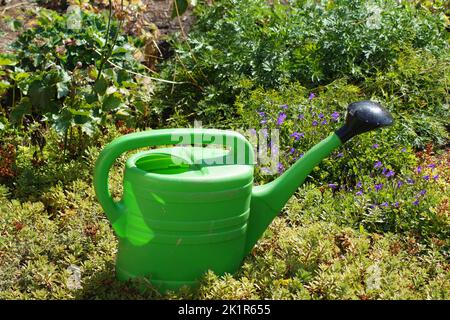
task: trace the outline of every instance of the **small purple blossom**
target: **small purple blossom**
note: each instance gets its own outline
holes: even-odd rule
[[[321,123],[322,125],[326,125],[327,124],[327,120],[325,118]]]
[[[312,126],[317,126],[318,124],[318,123],[315,119],[312,123]]]
[[[417,172],[419,175],[422,171],[422,168],[423,167],[419,166],[417,168]]]
[[[423,177],[427,182],[430,178],[430,175],[427,175],[423,176]]]
[[[398,181],[397,182],[397,187],[400,188],[404,183],[404,182],[400,180]]]
[[[356,192],[356,195],[359,196],[363,195],[363,191],[359,190],[361,191]]]
[[[420,195],[422,196],[426,194],[427,191],[424,189],[420,191],[419,194]]]
[[[292,136],[295,140],[299,140],[299,139],[304,137],[305,135],[306,134],[302,133],[295,132],[291,134],[291,138]]]
[[[374,168],[378,168],[382,167],[382,165],[381,161],[377,161],[374,165]]]
[[[376,192],[380,191],[383,187],[383,184],[381,183],[379,184],[375,184],[374,187]]]
[[[266,121],[268,120],[264,119],[260,121],[260,124],[265,124],[268,122]]]
[[[338,159],[339,158],[342,158],[343,157],[343,153],[341,152],[337,154]]]
[[[404,146],[401,150],[402,153],[405,153],[407,150]]]
[[[252,135],[256,135],[257,131],[256,133],[256,130],[253,128],[249,130],[249,133]]]
[[[265,112],[261,111],[257,111],[257,114],[262,117],[266,116],[265,115]]]
[[[437,166],[435,164],[430,164],[426,166],[429,168],[435,169],[434,168]]]
[[[315,94],[311,92],[309,95],[309,98],[308,98],[310,101],[315,98],[316,95]]]
[[[413,202],[412,203],[412,204],[417,206],[419,204],[419,200],[418,199]]]
[[[438,174],[434,176],[433,177],[434,180],[438,180],[439,176]]]
[[[409,184],[414,184],[415,182],[413,179],[409,178],[407,180],[408,185]]]
[[[286,104],[282,105],[279,107],[283,109],[287,109],[290,107]]]
[[[336,189],[337,185],[338,184],[331,183],[327,185],[332,189]]]
[[[287,117],[287,115],[283,112],[281,112],[278,117],[277,121],[277,125],[281,125],[285,120]]]
[[[338,117],[339,119],[340,114],[338,112],[334,111],[331,115],[331,116],[335,122],[336,120],[337,122]]]
[[[293,154],[295,152],[295,148],[292,147],[289,151],[289,154]]]
[[[373,144],[372,147],[372,148],[376,149],[379,148],[379,144],[375,143],[377,144]]]
[[[356,185],[357,188],[360,189],[362,188],[362,183],[360,180]]]
[[[302,114],[301,113],[298,117],[298,119],[303,120],[304,119],[304,115]]]
[[[302,158],[304,155],[304,153],[301,153],[298,157],[298,159]]]
[[[393,204],[394,207],[398,207],[399,206],[399,202],[398,201]]]
[[[384,202],[379,205],[383,207],[387,207],[390,205],[386,202]]]
[[[282,163],[278,163],[277,168],[279,173],[282,173],[284,171],[284,167]]]
[[[382,173],[384,176],[386,174],[387,170],[387,168],[383,168]]]
[[[390,170],[385,174],[386,179],[387,178],[391,177],[395,175],[394,171]]]
[[[324,117],[324,114],[322,113],[321,113],[317,116],[321,119],[325,118]]]

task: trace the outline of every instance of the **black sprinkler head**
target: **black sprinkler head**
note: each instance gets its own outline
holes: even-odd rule
[[[336,131],[336,133],[343,143],[352,138],[353,136],[379,128],[392,125],[393,123],[393,118],[390,113],[379,104],[375,102],[366,100],[352,103],[348,107],[346,121],[345,125]]]

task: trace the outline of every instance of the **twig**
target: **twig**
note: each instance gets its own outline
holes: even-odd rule
[[[129,70],[118,65],[109,60],[107,60],[108,63],[115,67],[125,71],[131,74],[143,77],[144,78],[146,78],[157,81],[162,82],[173,84],[179,84],[188,83],[186,82],[177,82],[153,77],[138,73],[131,70]]]
[[[188,47],[190,53],[195,63],[198,64],[198,61],[189,43],[188,38],[184,30],[183,24],[182,24],[177,3],[177,1],[175,0],[173,1],[177,15],[178,24],[179,24],[181,31],[181,32]],[[208,84],[210,84],[208,77],[204,74],[202,70],[200,69],[199,71]],[[184,65],[183,66],[187,72],[188,71]]]
[[[109,0],[109,10],[107,27],[106,38],[105,44],[103,48],[102,47],[103,51],[108,48],[108,46],[110,35],[110,31],[112,16],[112,2],[113,1]],[[102,58],[98,71],[98,73],[96,81],[98,81],[101,76],[105,61],[106,59],[107,61],[108,57],[102,53],[101,58],[102,56]],[[119,31],[120,30],[116,31],[119,32]]]
[[[6,7],[2,10],[2,15],[8,10],[18,7],[22,6],[23,5],[28,4],[28,2],[22,2],[20,3],[19,3]]]

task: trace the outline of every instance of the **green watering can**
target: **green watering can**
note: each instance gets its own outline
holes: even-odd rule
[[[240,134],[232,131],[205,129],[168,129],[139,132],[122,136],[110,143],[102,151],[95,166],[94,181],[96,194],[119,239],[119,245],[116,263],[116,274],[119,281],[137,277],[145,277],[161,291],[173,290],[185,285],[194,286],[205,271],[212,270],[218,275],[237,272],[243,259],[251,250],[271,222],[315,166],[335,149],[355,135],[392,124],[392,116],[377,103],[368,100],[349,104],[345,125],[316,145],[277,179],[262,186],[253,186],[254,154],[252,145]],[[123,182],[123,199],[117,202],[112,199],[108,189],[108,178],[111,167],[117,158],[126,151],[151,146],[177,145],[181,142],[190,146],[153,149],[135,154],[126,161]],[[214,149],[210,145],[222,146]],[[191,147],[194,143],[201,147]]]

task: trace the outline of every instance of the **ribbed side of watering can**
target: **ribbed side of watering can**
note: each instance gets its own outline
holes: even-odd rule
[[[174,164],[172,156],[177,152],[178,148],[166,148],[139,153],[128,159],[125,170],[123,203],[126,210],[125,236],[119,239],[119,248],[116,267],[118,278],[124,280],[135,277],[145,277],[161,291],[178,288],[183,285],[194,285],[206,270],[213,270],[216,274],[233,273],[238,269],[243,257],[244,253],[253,179],[253,167],[249,165],[192,166],[185,163]],[[202,157],[214,157],[218,152],[205,150]]]

